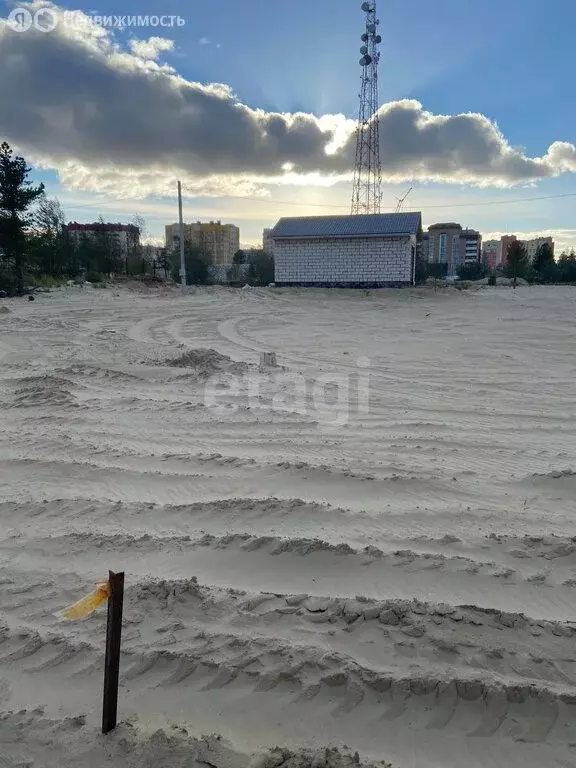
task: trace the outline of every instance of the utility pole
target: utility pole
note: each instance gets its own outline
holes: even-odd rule
[[[184,230],[183,217],[181,182],[178,180],[178,194],[179,216],[179,224],[180,266],[181,288],[182,295],[186,292],[186,278],[185,255]]]

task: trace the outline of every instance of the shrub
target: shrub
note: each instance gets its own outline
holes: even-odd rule
[[[427,264],[422,258],[418,257],[416,260],[415,269],[415,282],[417,285],[424,284],[428,276]]]
[[[210,261],[210,256],[200,249],[186,243],[185,258],[186,280],[186,285],[205,285],[210,283],[208,266]],[[179,251],[174,250],[170,255],[172,265],[171,276],[176,283],[181,283],[180,268],[180,256]]]
[[[486,268],[479,262],[471,262],[471,263],[459,265],[457,274],[460,280],[473,281],[480,280],[486,276]]]
[[[558,262],[558,266],[559,280],[563,282],[572,283],[576,282],[576,254],[573,252],[562,254]]]
[[[18,285],[16,277],[13,270],[0,264],[0,291],[4,292],[9,296],[17,295],[18,291]]]
[[[525,272],[524,277],[530,284],[542,284],[544,281],[542,274],[537,270],[532,267],[528,267]]]
[[[66,277],[58,277],[50,275],[38,273],[25,274],[25,281],[27,285],[35,287],[48,289],[58,287],[64,285],[67,279]]]
[[[273,282],[275,278],[275,268],[273,256],[263,251],[251,253],[248,275],[248,283],[253,286],[266,286]]]
[[[559,268],[555,262],[546,264],[541,270],[541,273],[544,283],[556,283],[560,281],[561,273]]]
[[[104,279],[103,275],[101,273],[94,271],[88,271],[86,274],[85,279],[87,282],[94,283],[102,283]]]
[[[448,263],[430,263],[426,264],[428,277],[442,280],[446,278],[448,271]]]

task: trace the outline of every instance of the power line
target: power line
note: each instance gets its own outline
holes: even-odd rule
[[[545,196],[518,198],[507,200],[478,201],[467,203],[450,203],[437,205],[409,206],[412,211],[454,208],[506,205],[576,197],[576,192]],[[272,198],[222,194],[218,197],[223,198],[239,199],[254,202],[270,203],[285,206],[350,210],[348,205],[309,203],[279,200]],[[102,209],[103,205],[110,207],[111,201],[100,201],[92,203],[72,203],[67,201],[62,204],[71,210],[84,209]],[[145,217],[150,218],[165,219],[164,214],[147,213]],[[118,206],[113,206],[116,211],[122,210],[122,203],[127,202],[125,198],[118,201]],[[201,197],[195,190],[194,197]],[[396,206],[391,205],[390,211]]]
[[[467,203],[451,203],[436,205],[410,206],[410,210],[426,210],[448,208],[473,207],[525,203],[548,200],[576,197],[576,192],[547,196],[518,198],[509,200],[478,201]],[[272,203],[287,206],[309,207],[335,209],[336,208],[349,210],[349,206],[333,204],[306,203],[293,201],[279,200],[273,198],[223,194],[219,197],[247,200],[254,202]],[[193,197],[201,197],[196,192]],[[390,206],[391,209],[395,206]]]
[[[444,205],[434,205],[422,206],[422,209],[428,209],[452,207],[471,207],[497,205],[503,205],[517,203],[530,202],[557,199],[563,198],[576,197],[576,193],[565,193],[563,194],[526,198],[520,198],[509,200],[487,201],[483,201],[471,203],[459,203]]]

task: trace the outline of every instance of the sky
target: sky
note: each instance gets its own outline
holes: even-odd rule
[[[364,19],[359,0],[218,0],[104,0],[68,4],[0,2],[0,140],[6,140],[31,163],[34,178],[45,182],[48,193],[59,197],[70,221],[127,221],[135,215],[144,216],[148,238],[163,238],[164,225],[177,219],[176,179],[183,181],[185,220],[218,220],[240,226],[242,245],[259,245],[262,231],[284,215],[349,213],[360,73],[358,62]],[[424,225],[453,220],[491,237],[499,233],[554,234],[560,248],[576,246],[576,107],[571,48],[576,6],[571,0],[485,0],[480,4],[451,0],[378,0],[382,52],[379,77],[383,210],[391,210],[411,186],[404,210],[422,210]],[[90,18],[162,15],[164,25],[113,27],[96,25]],[[24,31],[11,23],[16,8],[35,14],[39,23]]]

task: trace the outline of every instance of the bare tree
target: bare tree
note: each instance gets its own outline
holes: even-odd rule
[[[54,241],[62,231],[65,225],[65,215],[60,202],[57,198],[50,198],[44,195],[39,200],[38,205],[33,213],[32,220],[32,228],[36,234],[42,235]]]
[[[27,231],[28,235],[28,246],[31,259],[41,273],[54,276],[74,272],[73,263],[73,249],[70,243],[65,223],[65,215],[59,200],[42,195],[38,198],[38,203],[31,216],[30,225]]]
[[[145,267],[142,243],[143,238],[146,236],[147,228],[145,219],[141,215],[137,214],[131,218],[131,225],[138,230],[138,235],[131,239],[126,258],[126,274],[131,274],[143,273],[146,271]]]

